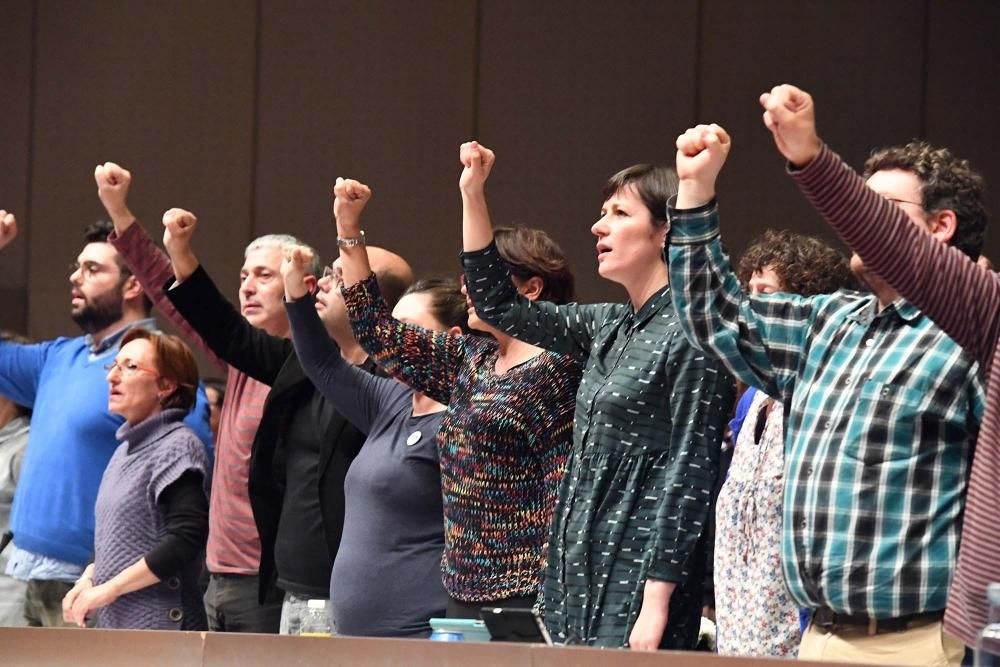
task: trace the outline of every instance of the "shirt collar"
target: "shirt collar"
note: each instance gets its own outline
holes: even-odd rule
[[[878,309],[879,305],[878,300],[874,295],[870,295],[866,300],[862,301],[857,309],[847,315],[848,318],[866,326],[881,314]],[[921,311],[911,303],[900,296],[881,312],[893,311],[901,320],[911,325],[923,315]]]
[[[107,336],[97,344],[92,335],[88,333],[85,337],[85,343],[90,351],[92,357],[99,356],[110,349],[117,348],[120,341],[128,331],[134,328],[141,328],[149,330],[155,330],[155,321],[152,317],[131,322]]]
[[[651,296],[647,300],[633,316],[633,326],[639,326],[651,318],[651,316],[665,308],[672,308],[672,301],[670,295],[670,286],[666,285]]]

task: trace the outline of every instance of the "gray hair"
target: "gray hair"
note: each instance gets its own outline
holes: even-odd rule
[[[251,251],[262,248],[277,248],[283,251],[287,248],[298,246],[302,247],[308,250],[312,253],[313,259],[308,268],[308,273],[318,279],[322,276],[323,268],[321,260],[317,251],[307,244],[292,235],[286,234],[267,234],[254,239],[247,247],[245,251],[245,258]]]

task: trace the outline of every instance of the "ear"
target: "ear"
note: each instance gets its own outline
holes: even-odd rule
[[[544,288],[544,282],[539,276],[534,276],[526,280],[522,280],[517,290],[525,297],[531,301],[537,300],[541,295]]]
[[[133,275],[129,275],[124,283],[122,291],[124,301],[134,301],[141,298],[143,294],[143,289],[137,278]]]
[[[171,396],[177,389],[177,381],[167,379],[162,377],[158,379],[158,398],[161,403]]]
[[[308,292],[311,294],[315,294],[318,288],[318,280],[315,276],[311,275],[306,275],[304,278],[304,283],[306,284]]]
[[[451,326],[447,331],[447,333],[455,335],[462,335],[463,333],[461,327],[457,326]]]
[[[949,244],[957,231],[957,217],[954,211],[949,209],[945,209],[935,213],[928,219],[929,231],[933,237],[946,244]]]

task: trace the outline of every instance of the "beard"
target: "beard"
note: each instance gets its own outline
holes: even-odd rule
[[[122,318],[123,314],[123,306],[122,302],[123,292],[122,286],[118,285],[90,299],[85,298],[85,303],[80,309],[71,311],[71,316],[75,323],[86,333],[91,334],[101,331]]]

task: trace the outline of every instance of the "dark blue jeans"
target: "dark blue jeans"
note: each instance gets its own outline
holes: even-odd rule
[[[275,587],[270,591],[263,605],[258,603],[258,577],[253,575],[224,574],[210,573],[208,586],[204,598],[209,630],[221,632],[262,633],[278,633],[280,622],[283,598],[283,593]]]

